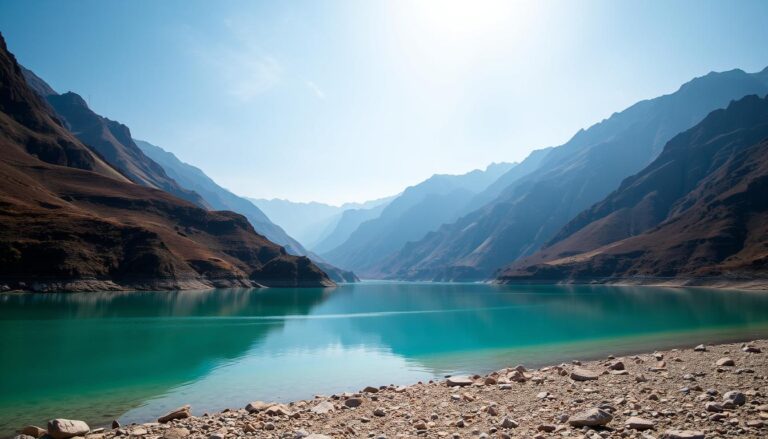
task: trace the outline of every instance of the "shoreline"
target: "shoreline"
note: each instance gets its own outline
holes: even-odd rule
[[[723,343],[705,346],[706,352],[692,347],[566,363],[529,370],[522,367],[506,368],[486,374],[401,386],[367,387],[356,393],[344,393],[287,403],[254,402],[243,408],[235,408],[201,416],[192,416],[188,408],[178,410],[163,422],[130,425],[88,433],[81,431],[76,435],[91,439],[109,439],[118,436],[131,436],[146,439],[224,439],[240,437],[310,438],[339,437],[538,437],[590,437],[602,433],[612,437],[703,437],[695,435],[664,435],[667,430],[686,430],[710,437],[738,434],[742,437],[766,437],[768,429],[768,340],[762,339],[747,343]],[[733,391],[738,392],[740,405],[731,401]],[[590,427],[581,426],[586,422],[601,424]]]

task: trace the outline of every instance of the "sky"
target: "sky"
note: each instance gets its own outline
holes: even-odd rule
[[[130,126],[134,137],[156,144],[198,167],[223,186],[242,196],[340,204],[394,195],[436,173],[463,173],[499,161],[522,161],[532,149],[562,144],[577,132],[640,100],[675,91],[682,83],[709,72],[740,68],[751,73],[768,67],[768,1],[620,1],[408,0],[206,1],[184,0],[78,1],[0,0],[0,29],[19,62],[37,73],[59,92],[74,91],[82,95],[96,112]]]

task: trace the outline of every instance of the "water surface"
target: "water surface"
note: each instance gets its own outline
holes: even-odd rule
[[[148,422],[169,409],[189,402],[195,414],[241,406],[252,400],[284,401],[359,389],[367,385],[406,384],[450,374],[487,371],[519,363],[533,366],[568,360],[730,340],[743,340],[768,336],[768,297],[766,293],[641,287],[571,286],[496,286],[480,284],[382,283],[372,282],[327,289],[231,289],[196,292],[0,294],[0,435],[6,436],[27,423],[42,424],[51,417],[83,418],[95,426],[118,418],[123,422]]]

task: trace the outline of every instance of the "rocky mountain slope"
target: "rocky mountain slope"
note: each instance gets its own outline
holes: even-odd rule
[[[550,150],[537,170],[513,182],[493,201],[416,242],[408,244],[390,258],[382,270],[385,277],[402,279],[471,280],[488,279],[499,268],[532,254],[556,235],[561,228],[583,210],[605,197],[627,177],[641,170],[653,160],[672,137],[698,123],[711,111],[727,106],[730,101],[751,94],[765,95],[768,90],[768,72],[749,74],[738,69],[726,72],[709,74],[686,83],[674,93],[638,103],[585,130],[580,130],[569,142]]]
[[[22,68],[24,76],[31,88],[44,98],[66,127],[80,140],[116,169],[135,183],[145,186],[163,190],[202,207],[208,207],[199,194],[183,188],[173,179],[167,175],[164,169],[144,154],[133,141],[129,128],[121,123],[102,117],[91,110],[83,98],[76,93],[70,92],[59,94],[44,81],[28,69]]]
[[[403,246],[406,242],[418,239],[445,223],[451,222],[466,212],[467,207],[475,195],[483,191],[497,179],[515,165],[511,163],[491,164],[486,170],[476,170],[463,175],[435,175],[421,183],[408,188],[398,197],[387,205],[378,217],[361,224],[342,245],[320,255],[330,262],[338,266],[350,269],[365,277],[380,277],[375,269],[378,263]]]
[[[48,105],[28,86],[19,66],[0,36],[0,209],[0,282],[2,288],[46,290],[201,288],[216,286],[329,286],[333,284],[324,273],[307,258],[291,256],[280,247],[257,234],[243,216],[230,212],[211,212],[160,190],[132,183],[127,177],[107,163],[67,130]]]
[[[616,191],[569,222],[544,249],[504,270],[499,279],[503,282],[528,281],[608,281],[692,283],[739,283],[748,285],[768,278],[768,98],[749,96],[728,105],[727,109],[714,111],[696,126],[672,139],[658,158],[639,173],[626,179]]]
[[[200,194],[208,205],[217,210],[229,210],[244,215],[258,233],[262,234],[271,241],[283,246],[289,254],[300,256],[307,256],[318,266],[335,282],[355,282],[359,280],[354,273],[340,269],[328,263],[317,255],[310,252],[279,226],[272,222],[258,207],[248,200],[232,193],[219,185],[198,168],[181,161],[173,154],[149,142],[133,139],[147,156],[162,166],[168,174],[183,187]]]

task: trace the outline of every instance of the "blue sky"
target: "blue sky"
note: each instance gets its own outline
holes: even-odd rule
[[[188,0],[76,1],[0,0],[0,30],[20,62],[40,75],[60,92],[71,90],[83,95],[98,113],[127,124],[135,136],[166,148],[240,195],[338,203],[389,196],[436,173],[461,173],[499,161],[520,161],[534,148],[560,144],[580,130],[639,100],[674,91],[683,82],[706,73],[737,68],[755,72],[768,66],[768,1],[431,1],[192,1]]]

